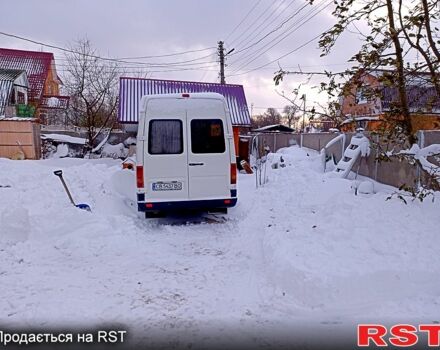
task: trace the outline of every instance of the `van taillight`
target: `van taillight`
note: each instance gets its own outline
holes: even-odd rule
[[[144,186],[144,181],[143,166],[136,166],[136,171],[137,187],[139,188],[143,188]]]
[[[230,170],[231,184],[236,184],[237,180],[237,167],[236,163],[231,163],[230,166]]]

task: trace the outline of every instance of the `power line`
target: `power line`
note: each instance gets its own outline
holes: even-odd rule
[[[97,55],[91,54],[79,53],[73,50],[62,47],[41,42],[31,39],[23,37],[13,34],[2,32],[0,32],[0,35],[2,35],[29,42],[62,51],[80,55],[85,57],[118,63],[137,64],[150,65],[150,63],[144,62],[131,62],[116,58],[102,57]],[[163,65],[174,65],[171,63],[167,63]],[[175,62],[174,64],[179,64],[183,62]],[[210,54],[204,58],[211,56]]]
[[[209,47],[201,49],[185,51],[175,53],[159,55],[140,56],[136,57],[119,57],[118,59],[126,60],[133,59],[138,59],[155,58],[168,57],[173,56],[184,55],[190,53],[199,52],[216,49],[216,47],[212,46],[214,47]]]
[[[285,24],[294,18],[305,8],[310,4],[308,4],[306,3],[293,14],[286,19],[279,25],[274,29],[273,29],[267,33],[262,37],[248,46],[238,51],[241,52],[247,50],[252,47],[255,46],[274,33],[283,27],[284,25]]]
[[[143,74],[148,73],[159,73],[188,71],[198,71],[217,72],[217,70],[215,69],[207,69],[211,67],[189,68],[170,69],[158,70],[152,70],[148,69],[140,70],[124,70],[114,69],[116,70],[109,69],[105,69],[105,67],[104,66],[102,72],[108,72],[106,73],[114,72],[120,74],[134,74],[139,73]],[[57,69],[57,72],[69,73],[71,71],[66,68]]]
[[[313,12],[313,10],[308,12],[305,16],[302,17],[299,24],[291,30],[292,26],[286,31],[278,36],[276,37],[278,38],[284,34],[286,34],[282,38],[274,43],[262,52],[258,52],[258,56],[252,53],[246,57],[256,56],[247,61],[237,68],[234,72],[236,72],[245,67],[257,59],[263,54],[265,53],[295,32],[304,25],[330,5],[333,1],[329,1],[326,5],[307,18],[306,17]],[[271,42],[263,46],[260,50],[268,46]],[[321,36],[320,33],[317,37]]]
[[[239,23],[234,28],[228,35],[225,39],[225,41],[229,39],[229,38],[240,26],[242,24],[258,5],[261,1],[262,0],[258,0],[251,9]]]
[[[301,45],[274,60],[271,61],[265,64],[255,68],[242,73],[232,74],[227,77],[236,76],[247,74],[254,71],[258,70],[271,64],[278,61],[279,60],[290,55],[295,52],[306,46],[321,36],[321,34],[319,34]]]
[[[296,22],[287,27],[284,31],[280,33],[276,36],[271,41],[264,44],[259,48],[255,48],[255,49],[240,57],[231,63],[231,65],[235,65],[238,61],[244,61],[238,68],[234,69],[234,71],[237,71],[249,63],[245,61],[247,60],[252,57],[255,57],[255,53],[256,54],[260,55],[262,50],[274,43],[271,47],[275,46],[277,44],[282,41],[285,37],[296,31],[301,25],[302,21],[304,21],[306,17],[310,15],[315,9],[312,8]],[[294,14],[289,17],[295,17],[300,13],[306,8],[307,4],[296,9]],[[255,44],[256,47],[259,44]],[[267,50],[262,53],[269,51]],[[277,39],[281,38],[281,40]]]
[[[137,65],[152,67],[157,66],[165,66],[194,65],[211,63],[215,63],[218,61],[207,61],[194,63],[190,63],[196,61],[210,57],[216,56],[216,53],[211,53],[211,54],[194,59],[184,61],[170,62],[161,62],[157,63],[149,62],[123,62],[132,66],[129,66],[130,67]],[[57,61],[70,62],[70,58],[57,57],[59,58],[56,58]],[[85,60],[88,60],[90,58],[84,57]],[[82,54],[76,53],[80,55]]]
[[[248,40],[248,39],[253,37],[251,36],[259,29],[260,29],[263,24],[267,22],[270,18],[286,0],[281,0],[278,2],[278,6],[275,7],[269,14],[269,15],[262,20],[253,30],[238,43],[235,46],[239,47],[244,45]],[[270,9],[271,5],[270,7],[267,9]]]
[[[271,8],[273,4],[271,2],[270,5],[266,8],[263,11],[246,29],[247,30],[242,31],[240,35],[233,40],[231,41],[230,46],[234,46],[233,42],[237,42],[246,32],[253,27],[255,23],[257,23],[260,18]],[[240,40],[240,42],[238,45],[242,42]]]
[[[264,30],[274,23],[283,13],[284,12],[281,12],[277,15],[269,22],[264,26],[262,26],[258,32],[258,33],[255,34],[255,38],[256,37],[261,34]],[[267,19],[271,17],[281,6],[283,4],[284,0],[280,2],[278,7],[274,9],[274,10]],[[296,0],[292,0],[284,9],[285,10],[291,6]],[[245,50],[246,49],[240,49],[234,53],[234,55],[239,53]],[[251,40],[251,39],[244,42],[243,45],[247,44],[252,41]],[[259,28],[257,28],[251,33],[253,34]]]
[[[128,65],[123,66],[119,65],[116,67],[121,68],[143,68],[147,69],[152,68],[176,68],[181,67],[200,66],[217,63],[217,61],[207,61],[203,62],[195,63],[180,64],[176,64],[178,63],[167,65],[169,64],[160,64],[136,65]],[[67,60],[67,61],[61,60],[62,63],[57,63],[57,66],[61,66],[70,67],[69,60]],[[105,65],[100,63],[96,63],[96,65],[105,67]],[[60,59],[56,59],[57,62]],[[213,67],[216,65],[210,65]]]

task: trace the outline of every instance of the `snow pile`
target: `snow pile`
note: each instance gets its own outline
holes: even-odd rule
[[[0,159],[0,185],[9,184],[10,188],[0,188],[0,283],[3,287],[0,302],[0,322],[11,327],[25,326],[40,329],[62,325],[70,326],[120,323],[127,325],[132,341],[164,339],[170,344],[186,346],[210,343],[226,347],[228,341],[240,340],[254,344],[276,344],[308,337],[308,330],[330,334],[355,334],[355,323],[420,322],[432,323],[440,314],[440,265],[438,225],[439,201],[411,202],[406,205],[397,199],[385,200],[396,189],[374,183],[375,194],[354,196],[350,181],[322,173],[320,154],[292,147],[268,156],[269,161],[286,164],[275,169],[267,165],[269,182],[255,190],[255,175],[239,174],[238,184],[239,204],[230,211],[226,224],[172,224],[168,221],[146,221],[137,215],[135,199],[135,172],[121,169],[121,161],[109,159],[75,159],[69,158],[19,162]],[[89,203],[93,212],[85,212],[72,206],[60,182],[52,173],[61,168],[76,203]]]
[[[103,146],[103,148],[101,154],[102,157],[114,158],[114,159],[127,157],[128,153],[128,149],[125,147],[123,143],[120,143],[116,145],[111,145],[107,143]]]
[[[67,157],[69,154],[69,148],[67,144],[62,143],[56,146],[56,152],[51,155],[51,157],[56,158],[60,158]]]
[[[49,107],[55,108],[58,107],[59,103],[59,102],[58,98],[54,97],[50,97],[47,101],[48,108]]]
[[[51,140],[59,142],[72,143],[74,144],[85,145],[86,141],[86,139],[85,138],[73,137],[68,135],[60,134],[42,134],[41,137],[44,140],[48,139]]]
[[[413,144],[410,150],[404,150],[399,152],[399,154],[404,154],[413,155],[416,160],[418,160],[423,169],[430,174],[434,175],[440,183],[440,166],[437,165],[427,160],[427,158],[436,155],[440,155],[440,144],[433,144],[429,146],[425,147],[421,149],[417,144]]]
[[[136,137],[128,137],[125,141],[124,139],[124,143],[128,148],[131,145],[135,145],[137,144],[137,140]]]
[[[370,142],[368,138],[364,136],[363,136],[359,142],[358,144],[360,149],[361,157],[368,157],[370,154],[371,149],[370,148]]]

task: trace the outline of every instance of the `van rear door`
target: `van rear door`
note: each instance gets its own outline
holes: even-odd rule
[[[228,126],[226,119],[225,107],[223,101],[214,99],[192,98],[188,100],[187,111],[187,129],[189,130],[188,147],[189,196],[189,200],[206,199],[213,199],[230,198],[230,193],[229,175],[230,173],[230,144],[226,138],[232,131],[228,130]]]
[[[146,189],[146,201],[160,201],[186,200],[188,197],[188,179],[187,160],[188,154],[186,140],[187,130],[186,113],[183,102],[176,99],[168,99],[161,98],[149,100],[146,110],[146,118],[144,135],[146,135],[146,139],[144,147],[144,181]]]

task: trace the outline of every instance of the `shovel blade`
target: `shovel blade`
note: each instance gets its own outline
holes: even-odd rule
[[[78,207],[78,208],[83,210],[90,211],[91,213],[91,209],[89,205],[87,204],[77,204],[76,207]]]

